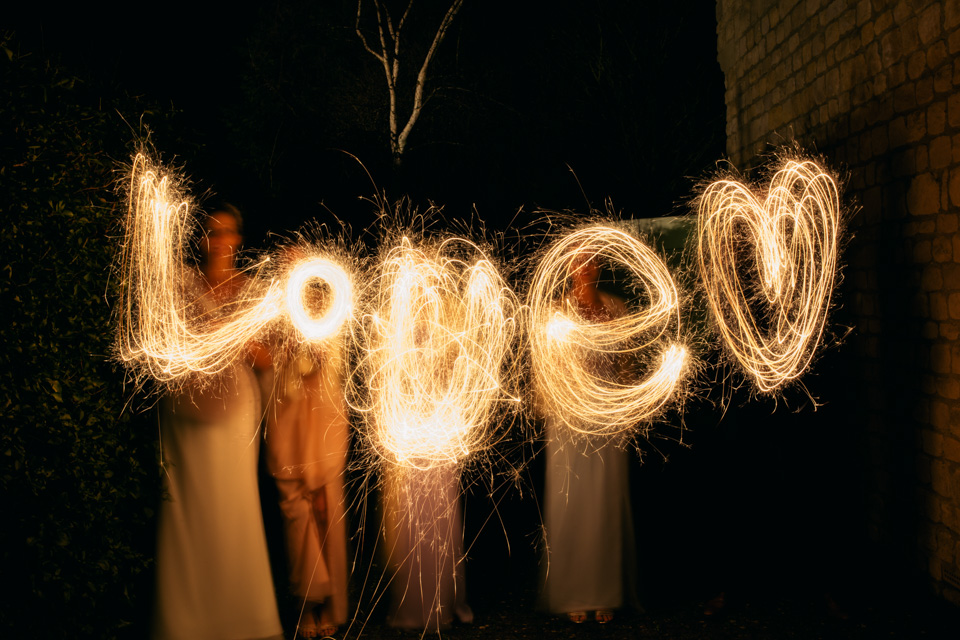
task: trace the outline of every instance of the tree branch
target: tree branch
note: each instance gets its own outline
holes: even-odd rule
[[[362,9],[364,0],[358,0],[355,29],[365,50],[379,60],[383,66],[386,77],[389,96],[389,123],[391,152],[397,164],[403,155],[410,132],[418,119],[424,103],[424,93],[429,65],[450,26],[463,4],[463,0],[454,0],[441,22],[429,47],[417,76],[411,113],[402,131],[398,133],[397,110],[397,85],[400,69],[400,59],[402,30],[416,0],[409,0],[399,21],[395,27],[389,11],[379,0],[372,0],[376,15],[380,48],[377,52],[369,43],[361,28]]]
[[[368,44],[367,40],[360,27],[361,16],[362,12],[363,0],[358,0],[357,15],[356,17],[355,30],[363,45],[366,51],[385,64],[385,60],[382,54],[377,52]],[[382,41],[382,29],[381,31],[381,43]],[[378,16],[378,25],[379,23],[379,14]]]
[[[437,49],[444,38],[452,22],[463,4],[463,0],[454,0],[444,17],[425,56],[423,63],[418,74],[415,88],[413,109],[407,122],[397,139],[399,157],[403,154],[409,134],[418,118],[423,105],[423,95],[426,82],[428,67]]]
[[[388,11],[380,4],[379,0],[373,0],[380,44],[380,52],[375,51],[369,44],[360,26],[363,4],[363,0],[358,0],[355,29],[365,49],[381,62],[385,74],[388,91],[389,107],[388,118],[391,152],[396,153],[397,125],[397,107],[396,84],[399,68],[399,60],[398,56],[399,48],[399,31],[394,32],[392,22]],[[388,37],[384,29],[384,22],[390,39],[394,42],[394,56],[389,55]]]

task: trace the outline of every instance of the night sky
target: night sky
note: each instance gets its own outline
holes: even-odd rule
[[[246,213],[249,240],[262,243],[263,233],[295,230],[308,220],[329,221],[332,214],[350,223],[355,233],[373,221],[372,207],[359,199],[383,188],[392,199],[408,193],[417,206],[444,205],[447,218],[467,217],[473,205],[490,229],[503,229],[522,207],[528,220],[536,208],[585,210],[602,206],[607,197],[627,218],[679,214],[695,183],[723,157],[723,80],[716,58],[714,2],[659,3],[652,8],[624,0],[597,3],[467,1],[433,62],[429,87],[435,91],[415,129],[402,171],[393,171],[387,158],[385,108],[387,94],[382,69],[362,48],[353,28],[356,6],[352,1],[321,2],[264,3],[258,11],[215,10],[198,3],[129,3],[118,9],[74,5],[58,9],[28,7],[12,20],[24,45],[57,56],[82,77],[178,108],[184,136],[197,148],[177,148],[175,140],[151,139],[163,158],[183,164],[199,195],[209,193],[239,203]],[[417,53],[439,19],[444,3],[417,4],[409,27],[409,52]]]

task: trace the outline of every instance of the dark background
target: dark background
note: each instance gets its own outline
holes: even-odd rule
[[[472,208],[494,229],[506,226],[521,206],[584,210],[609,198],[629,216],[654,217],[674,213],[674,205],[690,196],[693,183],[722,158],[724,117],[722,78],[716,59],[714,4],[708,2],[678,3],[505,1],[466,2],[432,63],[428,90],[433,92],[413,133],[402,171],[392,171],[387,151],[386,86],[381,65],[363,49],[354,31],[356,4],[348,0],[269,2],[250,10],[211,9],[202,3],[128,4],[119,9],[73,6],[40,9],[19,19],[18,35],[25,46],[59,58],[83,76],[182,110],[183,140],[152,139],[164,159],[181,163],[201,196],[210,190],[245,207],[252,242],[268,231],[283,232],[332,214],[349,221],[357,232],[372,222],[370,208],[356,201],[384,188],[392,199],[408,194],[420,208],[431,202],[445,206],[447,218],[466,217]],[[420,54],[446,6],[426,1],[415,6],[408,29],[408,52]],[[410,93],[402,95],[401,120],[405,120]]]

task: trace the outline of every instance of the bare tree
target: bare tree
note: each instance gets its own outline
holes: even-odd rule
[[[398,122],[398,79],[401,67],[401,41],[403,28],[414,4],[414,0],[409,0],[400,20],[396,24],[389,11],[381,0],[372,0],[376,18],[379,47],[375,48],[371,46],[361,27],[364,0],[358,0],[356,22],[356,31],[365,49],[381,62],[385,73],[389,96],[389,118],[390,146],[394,164],[401,164],[410,133],[419,117],[424,104],[425,85],[427,80],[428,68],[439,46],[460,9],[464,0],[454,0],[444,16],[425,55],[416,78],[413,96],[413,103],[409,116],[401,129]]]

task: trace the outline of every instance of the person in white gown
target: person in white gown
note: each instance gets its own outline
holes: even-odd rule
[[[164,399],[161,410],[161,445],[166,495],[160,506],[157,548],[157,582],[152,637],[158,640],[174,639],[189,640],[283,638],[269,562],[258,487],[258,429],[261,416],[260,391],[252,366],[265,364],[269,355],[256,345],[249,346],[250,358],[237,362],[210,384],[190,386]],[[211,313],[234,301],[243,281],[235,267],[235,254],[241,240],[239,212],[229,207],[212,212],[207,220],[201,246],[203,260],[200,273],[187,271],[187,290],[192,292],[201,311]]]
[[[459,500],[459,468],[453,463],[421,469],[393,465],[386,469],[383,490],[385,543],[388,563],[393,572],[390,588],[391,604],[388,622],[390,626],[413,631],[438,631],[449,627],[456,620],[465,624],[473,622],[473,613],[467,602],[462,518]]]
[[[347,593],[348,579],[343,477],[349,444],[349,426],[341,379],[344,365],[339,342],[333,341],[321,348],[314,348],[293,358],[279,373],[276,387],[277,401],[269,412],[266,439],[268,468],[276,481],[284,523],[291,592],[300,599],[301,609],[297,633],[306,638],[331,636],[347,621],[348,611]]]
[[[549,612],[568,616],[572,622],[582,623],[592,611],[599,623],[612,621],[615,609],[636,604],[634,540],[629,488],[629,461],[627,452],[612,438],[591,437],[576,433],[555,416],[546,416],[546,470],[544,496],[545,574],[539,605]],[[572,286],[569,299],[581,316],[596,323],[625,314],[623,301],[598,289],[599,268],[593,260],[585,260],[572,269]],[[593,367],[609,369],[605,377],[616,377],[617,363],[597,359]]]

